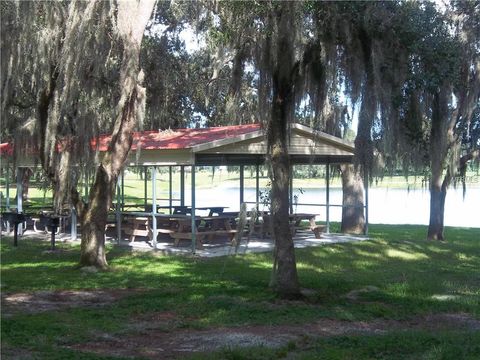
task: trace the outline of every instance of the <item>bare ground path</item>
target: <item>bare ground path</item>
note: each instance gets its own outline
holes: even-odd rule
[[[423,316],[418,316],[405,320],[376,319],[371,321],[345,321],[333,319],[323,319],[310,323],[299,325],[251,326],[225,327],[202,330],[177,328],[177,318],[175,312],[155,312],[131,319],[126,325],[127,330],[121,335],[102,333],[96,334],[96,341],[71,345],[71,349],[105,355],[132,357],[137,356],[153,359],[173,359],[197,352],[208,352],[227,348],[257,346],[262,346],[274,348],[283,346],[292,341],[298,344],[308,338],[312,338],[354,334],[385,334],[391,331],[414,330],[440,331],[448,330],[480,331],[480,321],[465,313],[434,314]],[[144,291],[140,289],[111,290],[104,289],[84,291],[41,291],[30,293],[2,294],[2,316],[12,316],[17,313],[36,313],[46,311],[52,311],[76,307],[105,306],[123,297]],[[12,348],[3,353],[4,359],[21,359],[24,354],[28,359],[28,354],[19,353]]]
[[[366,322],[354,322],[324,319],[311,323],[299,325],[253,326],[226,327],[203,330],[184,329],[169,331],[162,330],[168,322],[172,314],[156,314],[155,318],[144,322],[149,324],[141,330],[138,325],[134,327],[136,332],[116,338],[108,334],[101,334],[98,341],[75,345],[71,348],[105,355],[130,356],[141,356],[152,359],[175,359],[194,352],[207,352],[219,350],[226,348],[261,346],[274,348],[286,345],[292,341],[300,343],[307,338],[365,333],[372,334],[384,334],[390,331],[415,330],[480,330],[480,321],[473,319],[467,314],[438,314],[422,317],[418,317],[403,321],[387,320],[382,319]]]

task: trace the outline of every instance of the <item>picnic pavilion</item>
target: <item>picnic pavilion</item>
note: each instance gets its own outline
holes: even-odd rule
[[[128,162],[128,166],[144,167],[145,212],[135,212],[135,215],[151,218],[152,233],[157,234],[157,193],[156,189],[157,167],[168,167],[169,181],[169,210],[174,209],[172,193],[172,167],[180,167],[180,193],[179,206],[186,207],[185,186],[185,172],[190,170],[191,176],[190,216],[193,230],[195,223],[196,202],[195,167],[214,166],[239,166],[240,171],[239,188],[239,204],[244,203],[244,166],[256,166],[256,208],[259,204],[259,167],[265,163],[267,148],[265,131],[260,124],[248,124],[221,127],[186,129],[176,129],[136,132],[132,148]],[[325,203],[315,204],[325,208],[326,224],[326,232],[329,232],[330,218],[330,207],[343,205],[330,203],[330,169],[332,165],[351,163],[354,155],[354,148],[352,144],[341,139],[294,122],[290,126],[289,149],[290,162],[292,167],[299,164],[326,166],[325,179],[326,192]],[[124,211],[124,201],[123,176],[118,181],[115,209],[117,241],[121,239],[122,215]],[[34,159],[28,158],[16,158],[17,176],[16,186],[18,193],[22,192],[22,169],[36,165]],[[3,166],[12,160],[12,147],[8,144],[0,144],[0,153]],[[101,136],[91,144],[101,153],[107,150],[110,136]],[[77,239],[77,224],[75,210],[71,210],[71,239]],[[146,171],[150,168],[152,203],[147,205],[147,180]],[[365,181],[365,201],[366,233],[368,230],[368,183]],[[23,212],[22,196],[17,197],[16,212]],[[9,183],[6,187],[6,209],[15,208],[8,203]],[[195,251],[195,232],[191,232],[192,250]],[[293,200],[293,186],[291,182],[290,191],[290,203],[292,208]],[[157,237],[153,235],[152,246],[157,247]]]

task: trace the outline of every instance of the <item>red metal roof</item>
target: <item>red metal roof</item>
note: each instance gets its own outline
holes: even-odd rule
[[[218,127],[191,129],[179,129],[152,131],[134,132],[134,141],[131,149],[136,150],[138,146],[142,149],[152,150],[171,149],[185,149],[198,145],[224,139],[231,138],[246,134],[260,130],[260,124],[248,124],[244,125],[239,125]],[[102,135],[98,137],[99,145],[99,151],[107,151],[110,140],[112,135]],[[11,156],[13,153],[13,145],[10,143],[2,143],[0,146],[0,155],[6,155]],[[93,149],[97,143],[97,138],[91,141]]]
[[[192,129],[179,129],[152,131],[134,132],[134,141],[132,147],[132,151],[138,148],[150,150],[177,149],[183,149],[190,148],[194,146],[210,142],[239,136],[260,130],[260,124],[249,124],[245,125],[241,125],[217,127]],[[103,135],[99,137],[99,151],[106,151],[111,138],[111,135]],[[95,148],[96,144],[96,139],[91,143]]]
[[[4,143],[0,144],[0,155],[7,155],[11,156],[13,153],[13,146],[9,143]]]

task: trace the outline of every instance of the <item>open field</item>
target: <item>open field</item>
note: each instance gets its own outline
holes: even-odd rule
[[[89,273],[75,268],[80,253],[78,245],[60,244],[57,252],[48,252],[48,242],[21,239],[19,248],[13,248],[9,236],[1,239],[2,270],[2,358],[81,359],[144,358],[249,359],[476,359],[480,353],[480,229],[446,228],[447,242],[426,242],[424,226],[370,226],[372,240],[359,243],[341,244],[297,250],[297,260],[301,284],[306,290],[305,301],[286,301],[277,299],[268,287],[272,259],[269,253],[224,258],[202,259],[186,257],[166,257],[151,253],[136,253],[110,246],[107,257],[111,266],[110,271]]]

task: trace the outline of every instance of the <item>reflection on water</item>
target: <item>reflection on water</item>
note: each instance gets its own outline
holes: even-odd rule
[[[428,191],[419,189],[412,190],[380,188],[369,188],[369,222],[374,223],[397,224],[428,224],[429,218],[429,206],[430,196]],[[445,225],[450,226],[473,227],[480,227],[478,212],[480,201],[480,188],[468,189],[464,200],[462,190],[450,188],[447,193],[445,213]],[[238,188],[220,186],[212,189],[196,189],[196,207],[211,206],[228,206],[228,211],[235,211],[239,210],[240,193]],[[298,203],[325,204],[325,189],[319,188],[306,188],[303,194],[298,194]],[[317,206],[297,205],[297,212],[310,212],[319,214],[318,220],[325,220],[325,206]],[[330,188],[330,205],[341,205],[343,191],[339,188]],[[341,221],[341,207],[330,207],[330,221]],[[248,202],[255,202],[255,188],[245,188],[244,200]],[[186,191],[186,203],[190,204],[190,193]],[[175,193],[174,197],[179,196]]]

